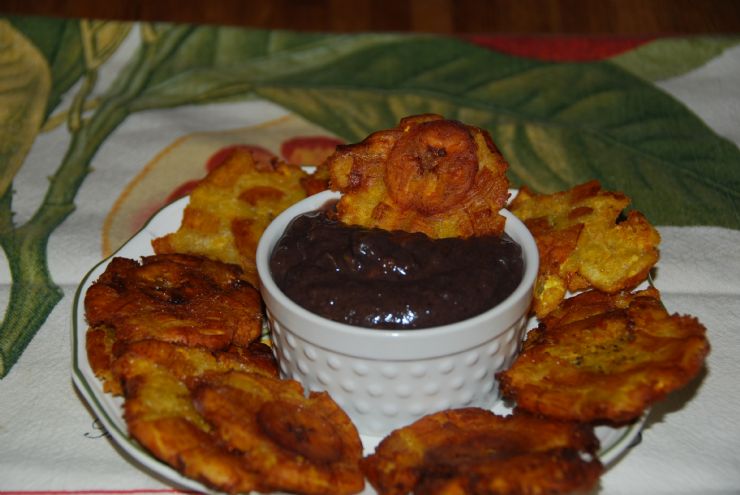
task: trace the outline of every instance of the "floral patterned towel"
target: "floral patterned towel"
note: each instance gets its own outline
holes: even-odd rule
[[[0,263],[0,299],[5,309],[0,332],[0,493],[158,493],[175,490],[125,457],[113,446],[70,382],[70,323],[76,287],[89,269],[120,246],[161,206],[185,193],[233,147],[247,147],[264,158],[276,157],[306,165],[316,163],[339,142],[355,142],[374,130],[392,126],[404,115],[431,111],[488,129],[511,165],[512,184],[552,192],[596,177],[608,188],[624,190],[661,231],[663,253],[655,280],[670,311],[694,314],[707,326],[712,349],[706,373],[689,387],[652,409],[641,442],[603,476],[601,494],[732,493],[740,486],[740,430],[734,421],[740,406],[739,366],[740,264],[740,38],[591,39],[587,38],[447,37],[374,33],[339,35],[262,31],[214,26],[124,23],[16,17],[0,19],[0,245],[5,256]]]

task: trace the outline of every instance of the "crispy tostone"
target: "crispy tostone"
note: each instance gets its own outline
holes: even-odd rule
[[[509,370],[498,374],[504,396],[515,399],[518,407],[531,412],[566,420],[622,423],[636,419],[653,403],[663,398],[670,392],[686,385],[702,369],[709,347],[704,328],[695,318],[668,314],[662,305],[657,290],[651,288],[633,293],[608,294],[596,291],[588,291],[566,300],[528,334],[522,350]]]
[[[216,489],[232,493],[257,490],[262,492],[283,491],[311,494],[349,494],[362,490],[364,481],[359,465],[362,449],[358,433],[346,414],[324,393],[311,393],[307,398],[298,382],[278,379],[276,363],[262,344],[252,344],[246,349],[223,352],[151,340],[128,344],[113,365],[113,373],[124,386],[124,415],[130,434],[155,456],[187,476]]]
[[[373,133],[360,143],[340,146],[319,168],[317,175],[329,173],[331,188],[343,192],[337,206],[338,218],[347,224],[424,233],[433,238],[460,237],[500,234],[504,227],[504,218],[499,212],[508,198],[507,164],[486,131],[438,116],[427,114],[403,118],[397,127]]]
[[[311,494],[356,493],[365,485],[358,465],[362,450],[359,435],[349,419],[326,393],[313,393],[305,398],[302,387],[295,381],[278,379],[274,370],[247,358],[180,346],[166,342],[147,341],[130,345],[115,362],[114,371],[124,384],[125,398],[125,418],[132,436],[157,457],[185,474],[214,488],[232,493],[256,490],[267,492],[282,490]]]
[[[269,163],[256,163],[248,151],[236,150],[226,161],[208,174],[192,191],[179,229],[175,232],[153,240],[152,244],[156,253],[184,253],[195,254],[241,266],[246,280],[256,286],[258,282],[255,261],[256,248],[262,233],[269,223],[281,212],[307,195],[300,183],[308,176],[300,167],[281,162]]]
[[[589,425],[543,419],[520,412],[504,417],[480,408],[464,408],[443,411],[426,416],[412,424],[397,430],[381,441],[374,453],[363,460],[362,467],[369,481],[380,495],[425,494],[536,494],[541,493],[556,494],[589,489],[597,483],[603,468],[595,455],[599,443]]]
[[[346,494],[360,492],[364,486],[364,478],[358,464],[362,455],[362,446],[357,430],[345,412],[324,392],[312,392],[306,397],[300,384],[292,380],[279,380],[253,374],[234,372],[211,377],[194,390],[196,408],[213,427],[218,436],[231,451],[243,453],[252,469],[259,472],[261,483],[272,490],[314,494]]]
[[[603,191],[598,181],[590,181],[566,191],[550,194],[535,194],[524,186],[508,208],[527,225],[536,240],[540,254],[540,268],[534,291],[534,311],[539,318],[544,317],[562,301],[568,291],[577,291],[592,288],[611,293],[633,288],[645,280],[658,259],[659,234],[641,213],[632,210],[622,220],[620,216],[631,201],[623,193]]]
[[[94,372],[103,380],[107,392],[120,393],[120,388],[112,377],[110,367],[115,356],[126,344],[144,340],[157,340],[216,350],[224,350],[234,347],[245,347],[260,337],[262,321],[261,300],[255,288],[241,278],[240,267],[189,255],[169,254],[144,257],[140,262],[124,258],[114,258],[100,277],[89,289],[85,296],[86,318],[90,326],[86,339],[88,359]]]
[[[187,385],[210,373],[224,372],[233,369],[248,371],[272,377],[277,373],[276,365],[265,367],[258,357],[257,363],[237,354],[216,352],[159,341],[141,341],[127,346],[125,352],[114,361],[113,374],[123,383],[124,397],[124,416],[131,436],[158,458],[189,477],[221,490],[229,492],[247,492],[261,488],[259,477],[247,467],[242,457],[224,447],[209,425],[196,410]]]

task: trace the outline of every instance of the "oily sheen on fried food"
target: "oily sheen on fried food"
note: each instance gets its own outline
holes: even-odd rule
[[[194,254],[241,266],[244,279],[256,286],[258,282],[255,264],[256,247],[262,233],[273,218],[289,206],[306,197],[306,192],[300,183],[308,177],[300,167],[281,162],[256,162],[249,151],[237,149],[220,165],[199,182],[190,195],[190,200],[185,209],[183,219],[177,231],[152,240],[152,245],[156,254],[177,253]]]
[[[631,201],[624,193],[604,191],[598,181],[590,181],[565,191],[548,194],[537,194],[523,186],[508,208],[526,224],[535,238],[540,252],[540,269],[534,291],[534,311],[539,318],[544,317],[564,299],[568,291],[577,291],[593,288],[610,293],[633,288],[644,281],[659,257],[658,246],[660,237],[657,231],[639,211],[631,211],[620,218]]]
[[[88,352],[96,373],[107,382],[109,390],[124,395],[124,416],[130,435],[153,455],[185,475],[213,488],[228,493],[287,491],[317,495],[356,493],[364,487],[364,478],[359,468],[362,446],[356,429],[347,416],[326,393],[315,392],[306,397],[297,381],[279,379],[273,353],[260,341],[260,327],[254,328],[254,316],[262,313],[255,289],[240,277],[239,267],[192,255],[170,254],[145,257],[141,262],[118,257],[87,292]],[[107,342],[100,342],[101,331]]]
[[[538,493],[561,494],[587,490],[595,486],[604,467],[594,455],[599,446],[591,426],[546,419],[521,413],[503,417],[481,408],[464,408],[443,411],[428,415],[407,426],[394,431],[380,442],[373,454],[363,459],[362,467],[368,479],[379,495],[428,494],[448,493],[453,494],[531,494]]]
[[[499,213],[506,203],[509,184],[506,172],[508,165],[485,130],[431,114],[404,117],[395,128],[375,132],[360,143],[340,146],[319,168],[328,170],[330,188],[343,192],[337,207],[339,219],[346,224],[423,233],[433,238],[497,235],[503,232],[505,220]]]
[[[222,351],[233,345],[246,346],[261,335],[262,317],[260,297],[255,288],[241,278],[241,268],[200,257],[182,254],[169,254],[143,257],[140,261],[119,257],[112,259],[103,274],[88,289],[84,301],[86,318],[90,328],[85,339],[88,358],[94,373],[104,381],[106,390],[116,393],[120,392],[119,384],[111,375],[111,366],[116,353],[121,351],[126,344],[144,340],[158,340]]]
[[[696,318],[668,313],[662,305],[658,290],[651,288],[643,291],[608,294],[592,290],[567,299],[528,334],[521,351],[510,368],[498,375],[503,395],[516,401],[517,407],[534,413],[565,420],[622,423],[636,419],[648,408],[671,392],[684,386],[699,373],[710,350],[705,329]]]

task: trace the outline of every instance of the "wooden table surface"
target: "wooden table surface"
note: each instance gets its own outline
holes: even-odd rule
[[[409,31],[443,33],[585,34],[641,35],[670,34],[740,34],[740,0],[261,0],[257,1],[235,0],[0,0],[0,14],[24,14],[69,17],[209,23],[269,28],[345,32],[370,31]]]

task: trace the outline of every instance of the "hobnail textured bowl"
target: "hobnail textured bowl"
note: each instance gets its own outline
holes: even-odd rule
[[[523,280],[511,295],[495,307],[479,315],[460,322],[426,329],[408,330],[385,330],[362,328],[339,323],[311,313],[291,300],[278,288],[270,274],[269,261],[271,252],[290,221],[299,214],[318,209],[327,202],[338,197],[337,193],[326,191],[297,203],[278,216],[264,232],[257,249],[257,267],[275,351],[283,377],[298,380],[306,389],[327,391],[352,419],[362,435],[382,436],[429,413],[454,407],[475,406],[490,408],[499,400],[499,389],[494,374],[507,368],[518,351],[525,329],[538,263],[537,249],[533,238],[523,223],[507,211],[501,211],[506,217],[506,233],[521,245],[525,263]]]

